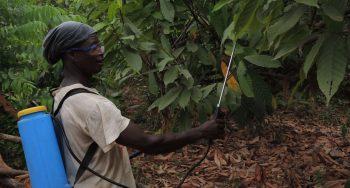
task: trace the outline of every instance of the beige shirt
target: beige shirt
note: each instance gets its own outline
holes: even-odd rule
[[[122,116],[120,111],[113,103],[103,96],[89,93],[79,93],[66,99],[57,117],[61,120],[71,147],[73,151],[81,161],[82,160],[88,148],[93,141],[99,146],[94,156],[89,165],[90,168],[104,176],[117,182],[132,188],[136,187],[126,147],[117,144],[115,141],[123,130],[129,125],[129,119]],[[94,175],[86,170],[75,186],[77,188],[110,188],[118,187]],[[65,144],[63,144],[64,148],[64,153],[65,165],[69,182],[73,185],[79,165],[70,154]],[[70,86],[64,87],[59,89],[54,92],[54,97],[55,103],[54,110],[67,92],[74,88],[84,88],[96,93],[99,93],[94,89],[85,87],[81,84],[75,84]]]

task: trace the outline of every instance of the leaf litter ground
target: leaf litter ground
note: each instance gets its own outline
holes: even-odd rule
[[[297,107],[291,110],[278,110],[271,116],[267,117],[260,133],[254,136],[248,129],[236,129],[221,140],[216,140],[214,145],[207,157],[195,170],[182,187],[272,187],[344,187],[346,181],[350,179],[350,137],[348,133],[344,138],[341,133],[341,124],[346,124],[348,118],[343,110],[330,111],[324,108],[313,109],[311,113],[304,107]],[[181,178],[194,163],[200,160],[206,149],[206,145],[201,143],[188,146],[178,151],[164,155],[148,156],[141,156],[131,161],[136,179],[140,187],[175,187]]]

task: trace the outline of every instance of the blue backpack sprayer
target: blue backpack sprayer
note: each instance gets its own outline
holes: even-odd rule
[[[69,143],[62,125],[55,117],[66,99],[71,96],[80,93],[92,93],[92,92],[82,88],[78,88],[70,91],[64,96],[54,113],[52,114],[47,113],[47,108],[44,106],[39,106],[23,110],[18,113],[18,125],[19,131],[22,141],[23,148],[30,177],[32,188],[68,188],[72,187],[68,181],[57,138],[61,136],[73,158],[80,164],[74,183],[74,185],[84,172],[86,170],[103,179],[111,183],[120,187],[127,188],[127,186],[118,183],[96,172],[88,167],[88,165],[97,149],[97,145],[95,142],[90,145],[87,152],[82,160],[78,159],[70,147]],[[215,119],[218,115],[221,101],[231,65],[232,59],[235,49],[236,43],[234,43],[229,63],[222,88],[220,96],[214,116]],[[192,166],[192,167],[181,180],[177,187],[181,186],[187,177],[205,158],[209,152],[212,142],[210,139],[206,153],[201,160]],[[134,152],[129,158],[135,157],[141,154],[141,152]]]
[[[82,174],[87,170],[97,176],[115,185],[126,188],[127,186],[118,183],[96,172],[88,167],[91,160],[98,147],[95,142],[90,145],[83,159],[81,160],[77,157],[71,149],[62,124],[55,118],[66,99],[71,96],[80,93],[94,93],[82,88],[77,88],[71,90],[66,94],[58,105],[56,111],[52,114],[47,113],[47,108],[44,106],[39,106],[23,110],[18,113],[19,122],[18,123],[19,132],[22,139],[22,143],[32,187],[35,188],[68,188],[72,187],[69,183],[67,178],[59,144],[60,141],[56,138],[62,137],[71,155],[80,165],[76,175],[74,184],[78,181]]]

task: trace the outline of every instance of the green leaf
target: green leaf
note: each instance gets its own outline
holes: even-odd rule
[[[158,99],[153,103],[152,104],[148,109],[149,110],[154,109],[152,108],[158,107],[159,111],[163,110],[165,108],[171,104],[173,102],[174,102],[177,97],[178,97],[181,92],[181,87],[173,87],[175,88],[171,88],[165,95]]]
[[[170,69],[165,72],[164,79],[164,84],[167,85],[170,83],[174,82],[178,77],[178,68],[176,67],[171,67]]]
[[[178,58],[181,53],[182,53],[185,48],[185,46],[178,48],[175,50],[174,50],[173,54],[174,58]]]
[[[171,0],[160,0],[160,5],[161,11],[165,19],[169,21],[169,22],[173,22],[174,20],[175,12],[173,4],[169,1]]]
[[[110,2],[109,5],[107,15],[108,19],[111,20],[116,17],[118,9],[120,9],[122,5],[120,4],[122,3],[117,3],[121,1],[117,0],[115,2],[114,0],[111,4]]]
[[[159,89],[158,86],[157,82],[156,81],[154,73],[150,72],[148,76],[148,87],[151,94],[155,95],[157,94]]]
[[[286,13],[275,23],[269,28],[267,32],[267,36],[269,41],[272,42],[276,39],[276,37],[286,32],[296,25],[301,17],[304,13],[304,7],[302,6],[295,8]]]
[[[274,59],[278,59],[284,56],[286,56],[295,50],[309,37],[310,37],[310,32],[308,28],[300,27],[299,26],[296,30],[292,29],[289,33],[285,34],[287,35],[291,32],[290,36],[289,36],[281,42],[279,51],[277,53],[274,58]]]
[[[149,52],[152,51],[156,50],[155,44],[151,42],[141,42],[140,41],[139,46],[141,50]]]
[[[161,42],[162,46],[165,50],[166,51],[169,53],[171,53],[172,50],[171,45],[169,41],[165,35],[161,35]]]
[[[245,59],[249,62],[255,65],[267,68],[277,68],[281,66],[281,64],[278,60],[274,60],[271,56],[263,55],[249,55],[251,56],[246,56]]]
[[[261,0],[257,0],[253,1],[241,1],[240,5],[244,6],[240,9],[242,10],[239,15],[236,26],[237,27],[238,35],[237,33],[238,38],[239,38],[247,32],[253,26],[254,22],[257,18],[256,17],[256,13],[258,9],[261,5]]]
[[[252,79],[243,61],[240,61],[237,70],[237,75],[240,88],[245,96],[250,97],[254,97],[253,84],[253,83]]]
[[[181,74],[184,75],[185,78],[187,79],[192,78],[192,76],[190,72],[186,69],[180,69]]]
[[[221,8],[230,3],[234,1],[232,0],[221,0],[217,3],[216,3],[212,11],[213,12],[220,10]]]
[[[192,100],[197,103],[201,100],[202,96],[202,92],[201,91],[198,87],[194,87],[192,90],[191,97]]]
[[[179,102],[180,107],[184,108],[189,104],[191,93],[191,91],[187,89],[186,89],[182,91],[179,97],[178,104]]]
[[[139,54],[129,51],[124,50],[126,51],[124,51],[126,59],[126,60],[128,64],[134,71],[139,72],[141,70],[142,66],[142,60]]]
[[[340,84],[344,78],[348,59],[347,58],[348,52],[346,51],[345,40],[340,36],[332,35],[326,39],[322,47],[320,52],[320,56],[317,63],[317,78],[319,86],[324,95],[326,96],[327,104],[328,105],[330,100],[335,93],[338,89]]]
[[[329,2],[324,4],[323,3],[322,8],[325,14],[331,18],[331,19],[335,21],[342,22],[344,20],[344,16],[343,16],[342,12],[341,12],[334,6],[332,2]]]
[[[318,4],[318,0],[295,0],[296,2],[307,5],[312,6],[319,8]]]
[[[192,52],[196,52],[198,49],[198,45],[194,44],[196,43],[191,42],[187,42],[186,46],[188,50],[188,51]]]
[[[322,45],[324,41],[324,37],[322,34],[310,51],[305,60],[305,63],[303,65],[303,72],[306,78],[310,69],[314,63],[317,56]]]
[[[200,47],[196,53],[199,59],[201,64],[208,65],[215,65],[216,63],[216,61],[214,55],[204,47]]]
[[[108,26],[108,24],[103,22],[99,22],[101,23],[97,23],[97,24],[93,26],[94,30],[97,32],[101,30],[107,26]]]
[[[216,83],[209,85],[203,88],[201,88],[202,96],[203,99],[206,98],[215,87],[216,85]]]
[[[163,71],[167,63],[168,63],[174,60],[174,59],[170,57],[166,57],[168,58],[165,58],[156,65],[156,66],[159,71]]]
[[[226,39],[231,38],[232,38],[233,32],[235,26],[235,22],[232,21],[228,27],[224,30],[223,36],[221,42],[221,46],[223,45],[226,40]]]
[[[187,89],[191,89],[193,87],[194,81],[193,77],[191,77],[187,79],[185,78],[184,77],[181,81],[181,83],[185,85]]]
[[[133,34],[137,37],[138,37],[142,34],[141,30],[137,28],[137,26],[126,17],[124,17],[124,23],[125,21],[124,25],[126,30],[128,31],[129,35]]]

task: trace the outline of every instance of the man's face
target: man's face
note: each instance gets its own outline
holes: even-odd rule
[[[75,59],[74,63],[81,69],[83,73],[89,75],[93,75],[101,71],[101,70],[103,63],[103,59],[104,51],[101,46],[100,42],[97,36],[98,35],[92,35],[84,42],[79,46],[79,48],[84,49],[91,49],[88,51],[75,51],[74,54],[74,59]]]

